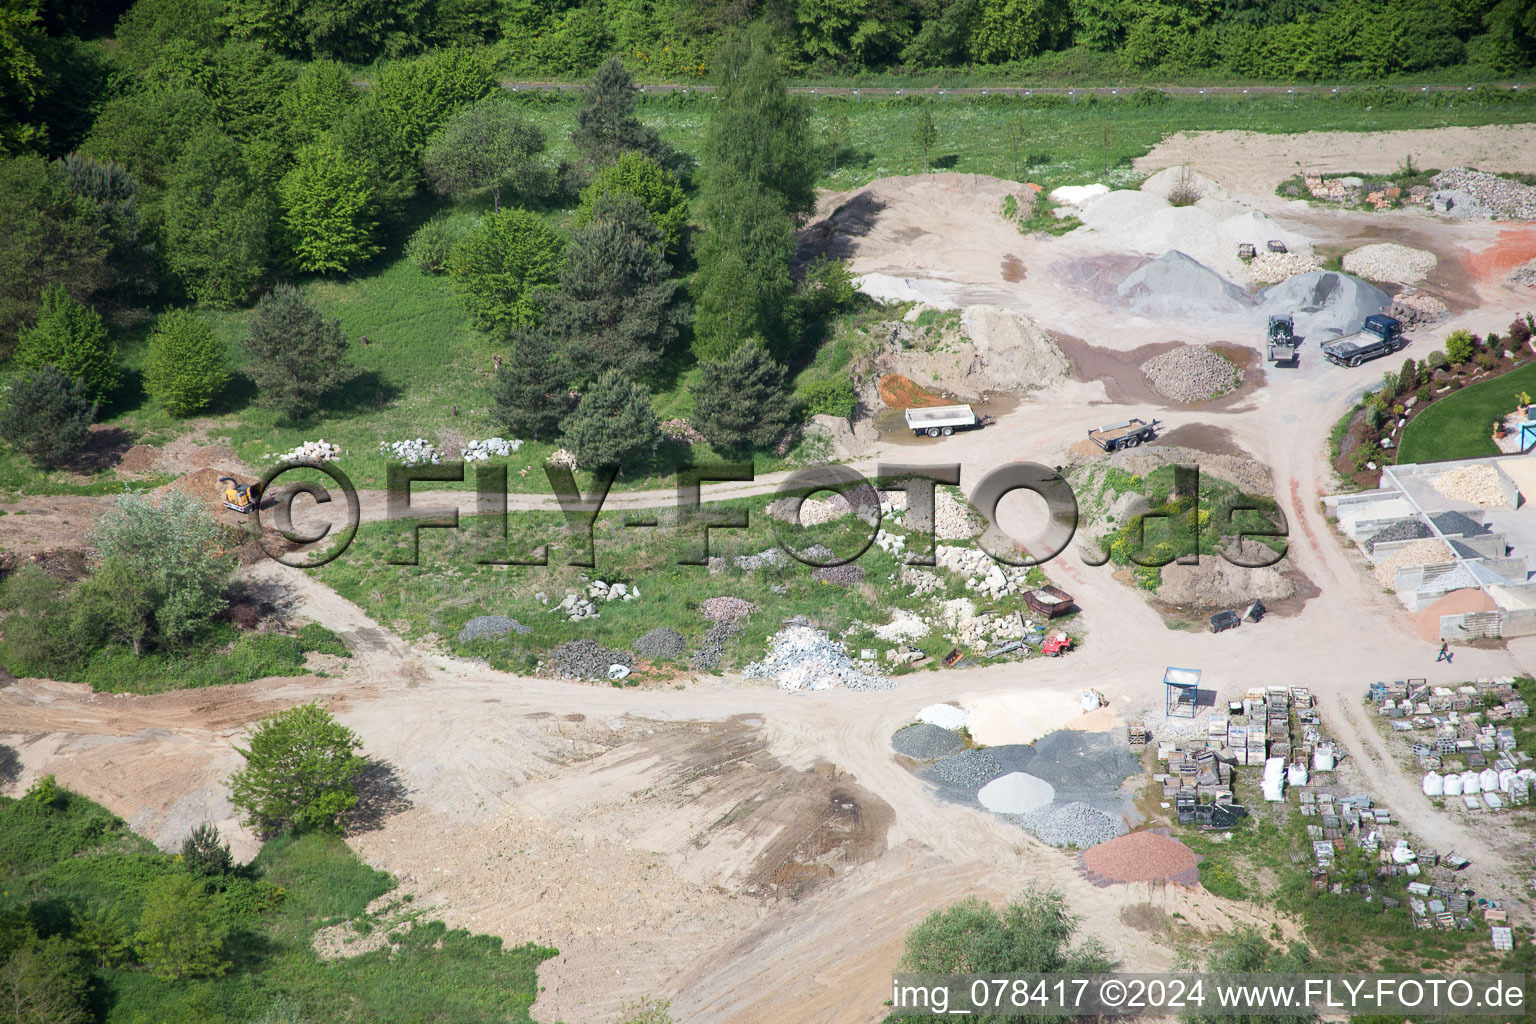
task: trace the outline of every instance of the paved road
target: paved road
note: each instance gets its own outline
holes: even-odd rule
[[[788,92],[820,96],[853,95],[877,97],[911,95],[956,96],[1017,95],[1108,96],[1129,95],[1144,89],[1153,89],[1167,94],[1184,96],[1326,94],[1331,95],[1385,88],[1405,92],[1461,92],[1475,90],[1479,85],[1438,83],[1434,84],[1344,85],[1248,85],[1173,86],[1137,85],[1089,87],[1050,86],[1042,87],[1003,84],[979,86],[917,86],[913,87],[837,85],[791,86]],[[567,83],[527,80],[501,80],[501,87],[509,91],[579,92],[588,87],[586,83]],[[638,86],[645,93],[712,93],[715,87],[704,83],[655,83]],[[1536,87],[1536,82],[1506,81],[1480,84],[1495,89],[1529,90]]]

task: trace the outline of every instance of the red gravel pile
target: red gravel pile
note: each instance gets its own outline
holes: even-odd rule
[[[1081,864],[1086,877],[1096,885],[1105,886],[1113,884],[1165,880],[1187,885],[1199,884],[1197,866],[1201,858],[1187,846],[1158,830],[1132,832],[1090,848],[1081,855]]]

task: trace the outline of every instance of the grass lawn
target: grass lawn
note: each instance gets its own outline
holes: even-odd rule
[[[1503,376],[1476,384],[1438,399],[1405,427],[1396,462],[1402,464],[1472,458],[1496,455],[1500,452],[1490,437],[1493,421],[1515,410],[1515,395],[1522,391],[1536,393],[1536,363],[1529,363]]]
[[[372,953],[323,962],[310,947],[313,934],[322,926],[363,919],[369,902],[394,888],[394,879],[361,863],[340,838],[313,834],[269,840],[252,864],[213,883],[213,913],[231,929],[224,953],[230,968],[220,977],[172,980],[155,977],[130,958],[92,965],[92,1019],[107,1024],[250,1024],[306,1020],[368,1024],[412,1024],[432,1020],[485,1024],[525,1023],[537,991],[536,966],[557,951],[530,945],[507,950],[497,938],[448,929],[440,922],[423,922]],[[145,889],[154,880],[183,871],[178,857],[164,855],[102,807],[65,790],[51,806],[0,796],[0,912],[19,912],[45,930],[86,944],[93,941],[81,926],[91,921],[98,937],[108,932],[126,941],[143,909]]]

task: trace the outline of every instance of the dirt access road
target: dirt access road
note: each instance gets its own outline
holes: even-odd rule
[[[1081,602],[1087,643],[1067,659],[907,677],[894,691],[790,693],[736,679],[707,677],[674,689],[625,690],[508,675],[407,645],[302,572],[264,564],[249,571],[295,612],[343,632],[357,655],[334,675],[152,697],[108,697],[67,685],[25,680],[0,689],[0,740],[20,750],[27,780],[50,770],[168,844],[201,820],[220,821],[248,854],[255,844],[235,829],[222,780],[239,761],[231,746],[247,724],[289,703],[322,698],[363,738],[367,752],[393,766],[412,806],[354,840],[359,852],[450,923],[563,950],[542,968],[538,1020],[608,1021],[622,999],[648,992],[670,998],[681,1021],[877,1021],[904,932],[931,910],[971,894],[1002,899],[1032,881],[1056,886],[1129,969],[1166,968],[1173,957],[1167,929],[1136,930],[1146,903],[1200,930],[1268,920],[1266,911],[1194,890],[1089,886],[1070,856],[972,809],[941,803],[892,756],[888,737],[928,703],[1040,694],[1040,708],[1064,708],[1088,684],[1107,694],[1111,712],[1128,718],[1157,705],[1164,665],[1201,666],[1205,684],[1226,695],[1260,684],[1308,684],[1321,699],[1327,728],[1344,746],[1363,783],[1430,845],[1467,853],[1479,892],[1495,896],[1513,889],[1512,849],[1434,808],[1394,763],[1357,702],[1371,680],[1422,675],[1439,684],[1522,670],[1532,649],[1462,651],[1449,667],[1415,633],[1407,615],[1367,579],[1331,535],[1315,500],[1331,486],[1324,448],[1327,427],[1376,372],[1335,369],[1305,354],[1300,370],[1270,374],[1262,388],[1216,411],[1111,403],[1105,381],[1074,381],[1035,396],[987,431],[886,451],[892,461],[960,462],[967,490],[991,467],[1020,457],[1055,465],[1091,426],[1137,414],[1225,431],[1233,443],[1273,470],[1275,491],[1291,520],[1292,559],[1322,591],[1297,614],[1217,635],[1170,630],[1137,593],[1068,555],[1048,569]],[[980,253],[973,268],[932,266],[915,243],[908,268],[1028,311],[1049,326],[1076,316],[1117,328],[1109,313],[1049,288],[1000,286],[998,253]],[[1137,322],[1094,339],[1112,349],[1170,340],[1257,342],[1212,325]],[[1001,509],[1002,526],[1020,538],[1032,533],[1039,510],[1010,498]],[[1501,328],[1498,286],[1479,283],[1489,294],[1464,321]],[[1074,713],[1038,711],[1029,722],[1041,731],[1071,722]],[[1481,245],[1483,225],[1453,228],[1455,244]],[[1409,354],[1423,356],[1440,333],[1415,338]],[[675,496],[661,492],[623,500],[667,504]],[[900,254],[873,251],[860,258],[892,263]],[[1367,230],[1344,217],[1338,232]]]

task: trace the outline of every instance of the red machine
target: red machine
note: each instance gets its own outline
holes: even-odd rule
[[[1041,645],[1041,651],[1048,656],[1057,657],[1071,649],[1072,640],[1065,631],[1056,630],[1046,635]]]

